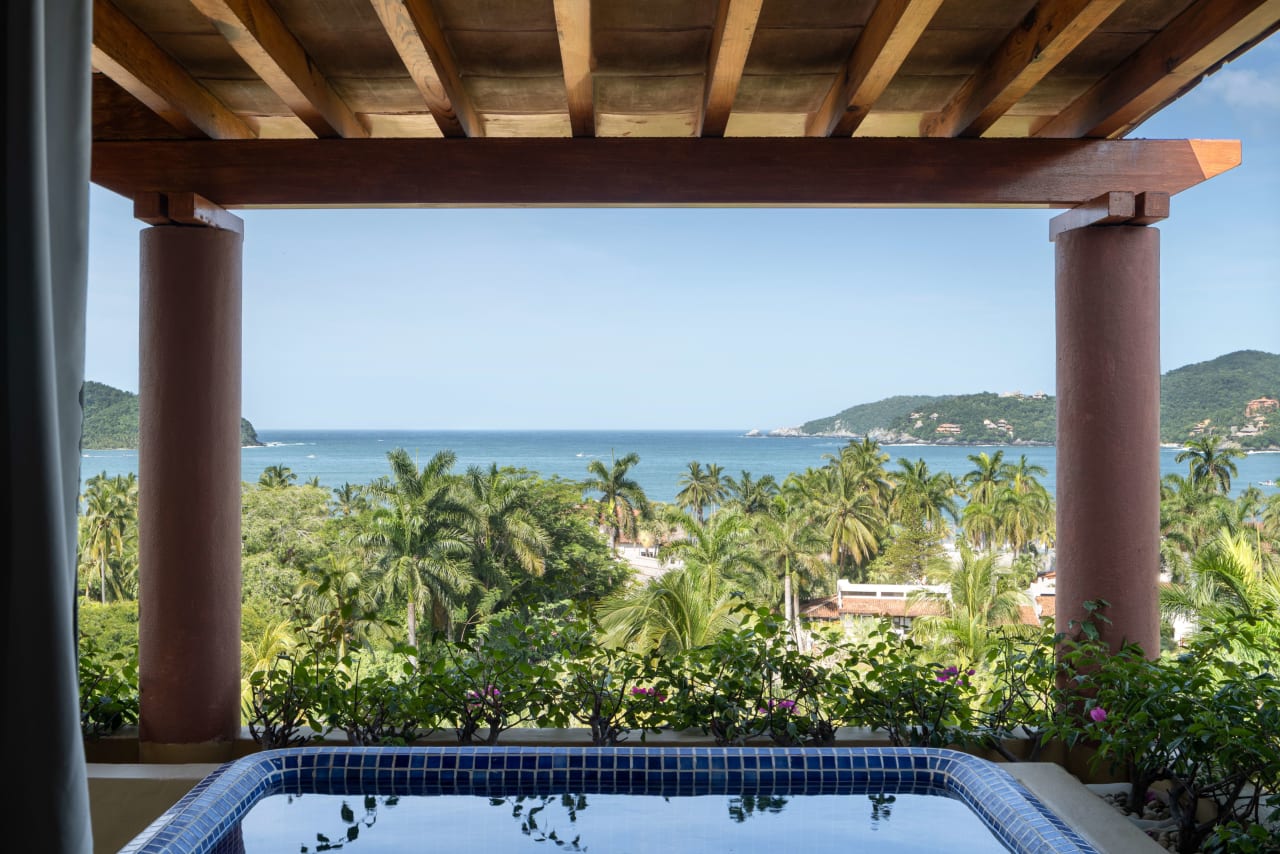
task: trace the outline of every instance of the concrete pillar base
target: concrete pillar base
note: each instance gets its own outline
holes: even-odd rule
[[[139,742],[139,761],[144,764],[186,765],[191,764],[220,764],[237,758],[234,742],[222,741],[212,741],[200,743],[173,743]]]

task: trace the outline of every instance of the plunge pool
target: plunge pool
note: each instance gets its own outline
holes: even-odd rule
[[[1096,850],[997,764],[964,753],[934,748],[512,747],[464,746],[438,747],[307,747],[265,751],[222,765],[122,849],[122,854],[311,854],[315,852],[475,851],[493,854],[542,850],[609,852],[778,852],[784,845],[813,854],[824,851],[928,852],[1097,854]]]

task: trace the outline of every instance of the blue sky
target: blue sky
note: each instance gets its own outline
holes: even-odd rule
[[[894,394],[1054,390],[1053,254],[1046,223],[1057,211],[705,209],[245,211],[243,411],[259,428],[548,429],[767,429],[791,425]],[[1162,370],[1242,349],[1280,350],[1280,49],[1275,36],[1226,67],[1130,135],[1153,138],[1237,138],[1243,140],[1243,166],[1173,198],[1171,219],[1162,224]],[[126,199],[94,186],[91,195],[87,378],[136,392],[138,381],[138,224]]]

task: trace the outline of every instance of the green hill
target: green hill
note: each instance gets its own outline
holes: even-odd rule
[[[867,435],[884,442],[984,443],[1051,444],[1055,439],[1055,402],[1052,396],[1002,396],[991,392],[964,395],[924,396],[901,396],[852,407],[830,417],[807,422],[798,429],[802,435]]]
[[[92,381],[86,381],[84,387],[84,420],[81,446],[86,449],[104,449],[137,448],[139,438],[139,402],[136,394]],[[252,424],[248,420],[241,418],[241,445],[246,446],[258,446],[262,445]]]
[[[1171,443],[1183,443],[1198,431],[1233,439],[1243,447],[1252,449],[1280,446],[1280,355],[1253,350],[1245,350],[1224,355],[1209,361],[1189,365],[1167,372],[1161,380],[1161,441]],[[1259,401],[1250,409],[1250,401]],[[1264,400],[1278,401],[1273,405]]]
[[[771,436],[869,436],[884,442],[1052,444],[1056,437],[1056,399],[1051,395],[977,394],[932,396],[896,396],[846,409],[834,415],[806,422],[799,427],[772,431]],[[1170,371],[1162,376],[1161,442],[1179,444],[1196,435],[1211,433],[1225,437],[1247,449],[1280,448],[1280,403],[1272,404],[1267,400],[1280,401],[1280,355],[1256,351],[1240,351]]]

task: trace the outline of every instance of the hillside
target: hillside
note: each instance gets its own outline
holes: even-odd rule
[[[84,421],[82,439],[82,447],[86,449],[105,449],[136,448],[138,444],[139,403],[137,394],[92,381],[86,381],[84,388]],[[241,418],[241,445],[246,446],[262,446],[252,424],[248,420]]]
[[[1055,400],[1048,395],[1002,396],[991,392],[964,395],[924,396],[901,396],[852,407],[830,417],[806,422],[792,435],[866,435],[883,442],[1051,444],[1055,439]]]
[[[1170,371],[1163,376],[1161,390],[1161,438],[1162,442],[1179,443],[1194,435],[1209,433],[1233,439],[1243,447],[1252,449],[1280,446],[1280,355],[1247,349],[1224,355],[1213,360],[1189,365]]]
[[[854,437],[869,436],[882,442],[946,444],[1052,444],[1056,437],[1056,399],[1048,394],[988,393],[934,396],[897,396],[851,407],[831,416],[813,420],[796,427],[770,431],[770,436],[823,436]],[[1177,444],[1207,432],[1225,437],[1247,449],[1280,448],[1280,355],[1256,351],[1240,351],[1170,371],[1162,376],[1161,442]]]

